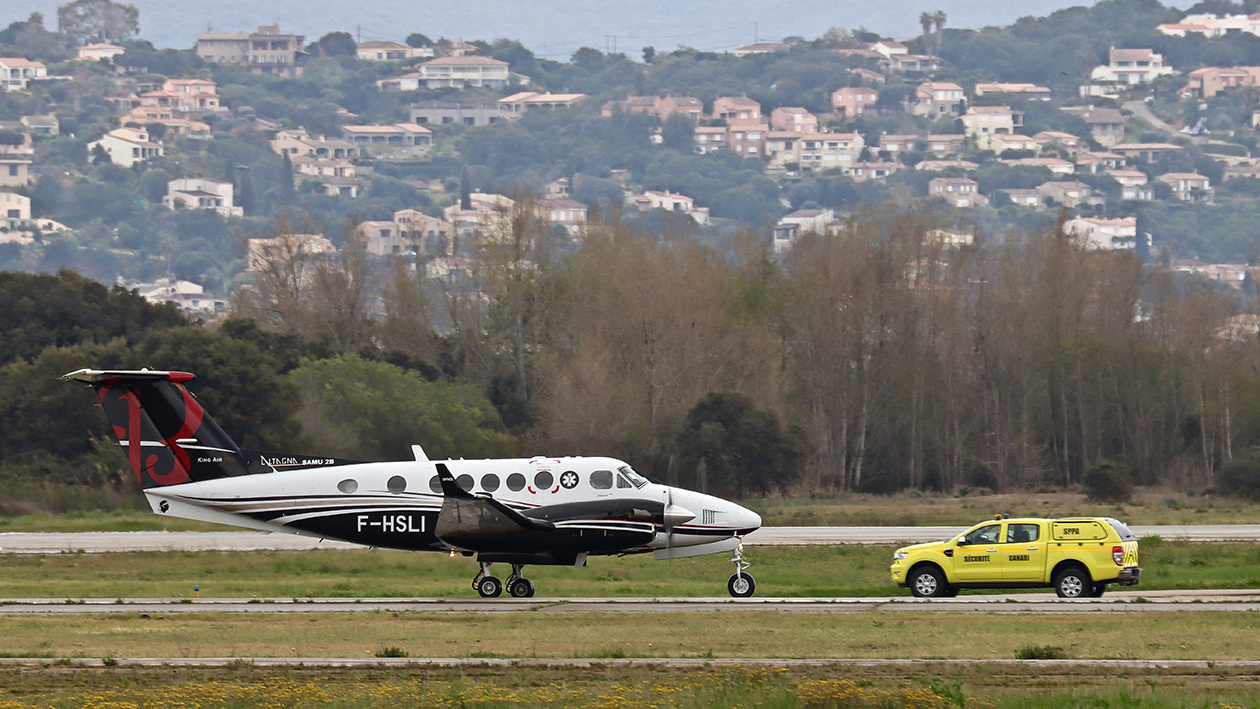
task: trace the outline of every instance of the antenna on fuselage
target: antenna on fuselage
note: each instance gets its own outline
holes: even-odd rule
[[[428,462],[429,458],[420,444],[412,444],[411,449],[416,462]]]

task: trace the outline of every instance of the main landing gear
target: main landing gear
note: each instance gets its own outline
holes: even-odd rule
[[[491,598],[501,596],[505,584],[490,574],[491,566],[490,562],[480,562],[480,568],[472,583],[472,587],[484,598]],[[535,587],[533,583],[522,575],[523,564],[512,564],[512,574],[508,577],[506,585],[510,596],[518,598],[528,598],[535,596]]]
[[[752,565],[744,559],[742,552],[743,546],[741,542],[735,549],[732,561],[736,567],[736,573],[732,575],[728,581],[728,591],[732,597],[741,598],[751,597],[755,590],[755,581],[752,575],[744,572]]]

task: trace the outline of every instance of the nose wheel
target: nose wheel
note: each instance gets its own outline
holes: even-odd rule
[[[742,553],[743,548],[742,541],[736,548],[731,561],[735,564],[736,573],[732,575],[728,581],[728,591],[732,597],[741,598],[751,597],[755,590],[755,580],[751,574],[745,572],[752,565],[745,560]]]

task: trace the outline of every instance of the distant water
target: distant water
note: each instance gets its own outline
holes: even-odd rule
[[[141,36],[160,47],[190,48],[199,32],[252,30],[259,25],[279,23],[283,31],[305,34],[309,42],[330,31],[344,30],[364,39],[402,40],[412,32],[463,40],[516,38],[541,57],[565,60],[579,47],[616,48],[637,59],[644,45],[668,50],[680,45],[721,52],[752,41],[758,29],[763,40],[777,40],[793,34],[815,39],[832,26],[859,27],[904,40],[922,34],[918,19],[922,12],[946,11],[947,27],[966,28],[1009,25],[1021,16],[1042,16],[1059,9],[1090,3],[1079,0],[1009,0],[1005,3],[970,0],[802,0],[791,2],[760,0],[425,0],[214,0],[129,0],[140,9]],[[43,13],[50,28],[56,25],[56,7],[68,0],[5,0],[0,6],[0,26],[25,18],[35,10]],[[1193,0],[1175,0],[1169,5],[1186,8]]]

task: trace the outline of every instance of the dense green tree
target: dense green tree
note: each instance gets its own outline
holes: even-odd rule
[[[408,46],[416,48],[427,47],[433,46],[433,41],[427,36],[421,33],[412,33],[406,38],[405,42]]]
[[[666,119],[662,127],[661,135],[662,141],[665,147],[685,152],[691,152],[694,147],[695,120],[682,113],[674,112]]]
[[[328,57],[347,56],[352,57],[356,55],[357,46],[352,35],[343,31],[335,31],[326,34],[310,45],[307,51],[314,56],[324,56]]]
[[[1122,462],[1108,459],[1096,461],[1082,475],[1082,489],[1090,500],[1106,502],[1126,502],[1132,497],[1132,476]]]
[[[287,375],[299,390],[302,403],[300,416],[304,433],[310,440],[319,441],[328,448],[311,452],[367,459],[410,459],[410,445],[421,444],[430,457],[502,457],[514,451],[514,440],[506,434],[493,406],[471,385],[427,381],[423,375],[382,362],[370,362],[352,354],[306,364]]]
[[[92,451],[94,438],[114,443],[113,434],[91,391],[80,385],[58,381],[58,377],[81,368],[102,368],[125,359],[130,350],[122,339],[98,342],[83,341],[69,346],[51,346],[25,359],[12,360],[0,368],[0,431],[0,464],[42,450],[61,460],[73,460]],[[75,475],[79,471],[67,467],[66,475]]]
[[[58,7],[58,31],[79,45],[97,42],[120,44],[133,38],[139,31],[139,11],[134,5],[112,2],[112,0],[76,0]]]
[[[688,413],[678,437],[680,464],[684,470],[696,471],[703,458],[710,488],[740,494],[763,494],[769,491],[786,489],[800,474],[807,454],[803,432],[795,427],[783,428],[774,412],[756,407],[751,397],[735,392],[712,392],[699,401]]]
[[[106,342],[119,337],[140,338],[150,330],[164,329],[187,324],[186,318],[170,305],[152,305],[134,292],[117,286],[111,288],[67,270],[54,275],[0,272],[0,364],[19,359],[30,359],[49,346],[66,346],[89,342]]]
[[[187,327],[150,333],[121,362],[104,364],[109,367],[137,368],[141,366],[190,372],[198,377],[189,386],[206,410],[233,439],[243,447],[288,452],[292,446],[298,430],[294,420],[299,405],[295,390],[289,379],[279,375],[277,362],[250,343],[221,332],[198,327]]]

